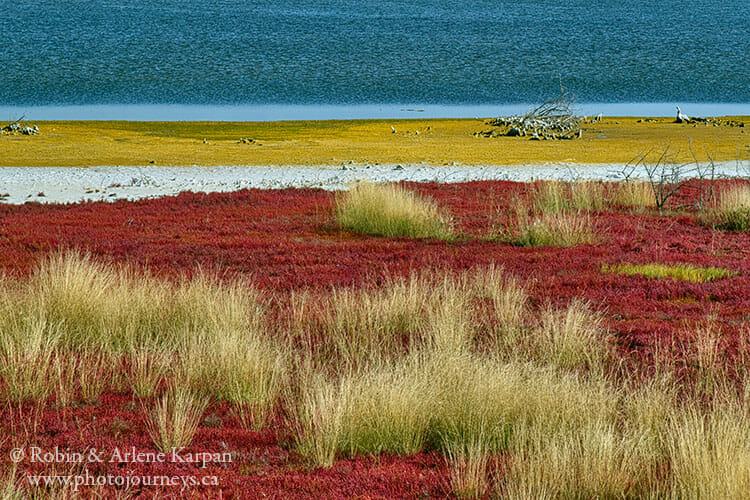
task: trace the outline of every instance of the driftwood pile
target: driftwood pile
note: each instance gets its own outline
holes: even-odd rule
[[[3,134],[13,135],[17,134],[28,135],[38,135],[40,132],[36,125],[30,126],[22,126],[20,122],[23,118],[16,120],[4,127],[0,127],[0,133]]]
[[[581,136],[581,130],[580,125],[583,118],[575,114],[572,108],[572,102],[563,96],[546,101],[522,116],[499,117],[490,121],[489,124],[498,128],[487,132],[482,132],[481,135],[490,137],[501,136],[528,136],[531,140],[564,139],[573,139]]]

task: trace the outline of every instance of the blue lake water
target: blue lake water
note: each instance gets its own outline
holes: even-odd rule
[[[709,107],[692,114],[746,113],[750,97],[750,9],[747,0],[644,1],[640,0],[562,2],[545,0],[489,1],[409,0],[391,1],[339,0],[327,1],[297,0],[215,1],[177,0],[1,0],[0,5],[0,121],[21,110],[31,118],[45,119],[58,110],[68,118],[84,117],[87,109],[97,118],[190,119],[201,109],[215,114],[206,119],[231,119],[242,110],[261,119],[319,117],[355,117],[387,115],[427,116],[428,110],[447,116],[494,115],[481,111],[516,109],[557,94],[561,85],[579,102],[596,112],[597,103],[625,111],[605,114],[673,114],[673,104],[690,103]],[[659,106],[669,107],[668,112],[648,113]]]

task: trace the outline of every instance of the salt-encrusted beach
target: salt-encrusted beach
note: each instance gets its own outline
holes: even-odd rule
[[[202,167],[120,166],[80,168],[72,167],[8,167],[0,169],[0,194],[4,202],[17,204],[31,201],[46,203],[69,203],[83,201],[153,198],[178,194],[183,191],[204,192],[223,192],[249,188],[276,189],[294,187],[320,188],[330,190],[343,189],[353,182],[364,180],[379,182],[395,181],[438,182],[462,182],[478,180],[499,180],[528,181],[538,179],[552,179],[573,180],[577,179],[622,180],[625,164],[540,163],[511,166],[432,166],[424,164],[411,164],[324,166],[232,166]],[[723,177],[750,176],[750,161],[717,162],[715,174]],[[641,168],[633,170],[632,177],[645,178],[646,172]],[[684,174],[692,173],[689,165]]]

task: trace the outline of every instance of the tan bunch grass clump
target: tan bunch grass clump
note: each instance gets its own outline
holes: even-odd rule
[[[534,184],[532,192],[533,207],[535,211],[543,213],[559,213],[573,208],[572,201],[570,196],[571,184],[567,182],[559,181],[541,181]]]
[[[197,391],[208,396],[232,403],[242,425],[247,428],[258,429],[264,427],[281,392],[285,376],[286,358],[283,347],[274,345],[257,329],[226,331],[217,336],[214,332],[206,333],[197,333],[181,354],[181,377],[190,382]]]
[[[14,325],[10,326],[4,321],[4,327],[0,336],[0,377],[3,383],[3,399],[12,402],[21,402],[29,400],[44,400],[54,391],[51,382],[54,376],[53,362],[57,345],[58,336],[55,331],[49,331],[47,325],[42,321],[27,322],[19,318],[15,318]]]
[[[533,207],[535,211],[542,213],[558,213],[566,211],[600,211],[619,207],[641,209],[652,208],[656,207],[654,195],[651,185],[647,182],[641,181],[631,181],[606,184],[601,181],[586,180],[570,181],[551,180],[535,182],[532,193]]]
[[[364,182],[351,186],[349,190],[336,195],[335,218],[342,228],[356,232],[387,237],[432,238],[444,240],[452,240],[455,234],[450,216],[433,201],[424,198],[396,184],[376,184]]]
[[[487,443],[483,436],[479,436],[465,444],[449,445],[446,451],[450,470],[450,485],[453,492],[458,498],[483,498],[489,490],[491,485],[488,471],[490,456]]]
[[[123,267],[119,268],[101,263],[82,253],[72,251],[53,255],[41,263],[24,286],[3,283],[6,292],[0,302],[0,351],[3,398],[12,401],[34,400],[42,401],[54,394],[59,404],[66,405],[76,400],[93,403],[105,392],[132,391],[137,398],[153,398],[162,387],[176,378],[187,383],[198,398],[208,397],[231,402],[244,426],[255,428],[265,425],[281,392],[285,379],[287,349],[285,345],[272,343],[265,334],[265,306],[259,292],[247,282],[223,283],[204,274],[169,282]],[[180,393],[168,399],[182,401]]]
[[[503,498],[684,497],[689,492],[728,492],[729,498],[736,498],[742,482],[722,490],[721,481],[706,479],[728,467],[731,459],[741,464],[741,446],[720,441],[724,427],[707,429],[707,434],[676,440],[689,421],[678,420],[695,412],[707,419],[724,418],[725,402],[706,413],[699,401],[678,401],[675,377],[620,381],[608,372],[613,354],[599,316],[581,301],[564,308],[542,308],[537,320],[529,320],[524,290],[517,282],[495,269],[474,275],[452,278],[444,285],[424,280],[413,287],[437,290],[441,298],[434,303],[417,301],[421,334],[412,338],[409,348],[400,356],[385,355],[380,364],[369,345],[367,360],[351,372],[305,377],[300,388],[303,398],[294,401],[298,451],[318,465],[330,466],[338,456],[380,453],[410,454],[437,448],[448,457],[451,490],[459,497],[477,498],[490,492]],[[686,462],[686,447],[701,447],[703,442],[719,442],[727,454]],[[486,300],[491,300],[488,323],[478,322],[469,312]],[[495,470],[493,456],[502,453],[510,457],[506,464]],[[702,467],[701,490],[687,466]],[[711,390],[722,401],[731,401],[734,396],[718,387]],[[749,430],[740,418],[734,431],[740,434]],[[700,352],[720,348],[714,342]],[[703,353],[701,359],[716,359],[712,353]],[[669,473],[669,464],[685,464]]]
[[[600,181],[582,180],[569,182],[553,180],[533,183],[529,201],[515,200],[515,212],[500,230],[499,240],[521,246],[550,246],[567,247],[582,244],[590,244],[600,241],[593,224],[591,213],[622,207],[634,209],[644,209],[655,206],[654,195],[650,185],[644,182],[624,182],[613,184],[606,184]]]
[[[583,244],[596,243],[599,239],[594,230],[592,222],[588,215],[581,213],[559,212],[544,212],[536,216],[530,215],[524,206],[519,206],[516,211],[516,217],[501,233],[500,240],[520,246],[545,246],[568,247]]]
[[[605,209],[608,204],[606,185],[600,181],[585,180],[569,182],[554,180],[550,181],[541,181],[534,184],[532,193],[534,209],[542,213],[558,213],[566,211],[581,211],[585,210],[598,211]]]
[[[720,194],[717,202],[709,208],[703,217],[706,222],[714,226],[729,230],[743,231],[746,232],[750,231],[750,185],[745,183],[740,185],[735,185]]]
[[[617,183],[611,199],[611,204],[615,207],[633,208],[638,209],[656,208],[656,204],[654,194],[651,185],[647,182],[643,181],[639,182],[621,182]]]
[[[157,448],[163,452],[168,452],[188,446],[191,442],[196,432],[204,412],[208,405],[208,398],[197,396],[187,387],[178,386],[169,389],[158,401],[149,414],[146,424],[147,430]]]
[[[191,444],[210,401],[228,403],[241,426],[258,430],[283,415],[297,452],[316,466],[330,467],[339,457],[385,453],[409,455],[428,450],[443,454],[448,463],[448,488],[457,496],[468,498],[743,498],[750,487],[750,386],[744,366],[731,367],[740,379],[735,386],[728,382],[723,337],[714,317],[693,329],[698,337],[683,367],[655,365],[653,373],[634,372],[614,355],[612,339],[593,306],[577,300],[558,306],[533,304],[530,286],[494,267],[462,273],[421,273],[375,286],[294,295],[281,307],[246,282],[221,282],[203,275],[171,282],[99,263],[77,252],[48,258],[27,281],[0,281],[0,397],[9,406],[32,401],[41,409],[48,400],[64,406],[78,400],[94,402],[105,392],[133,393],[146,417],[147,429],[157,449],[165,451]],[[0,491],[16,492],[15,477],[0,481]]]

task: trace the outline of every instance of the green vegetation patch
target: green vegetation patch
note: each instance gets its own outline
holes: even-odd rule
[[[699,267],[688,264],[675,264],[671,265],[661,264],[618,264],[612,265],[604,264],[601,271],[606,272],[630,275],[644,275],[650,279],[657,278],[671,278],[674,280],[682,280],[702,283],[703,282],[708,282],[727,277],[735,276],[737,273],[728,269],[713,267]]]

